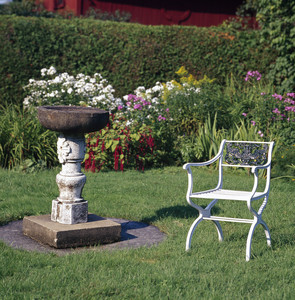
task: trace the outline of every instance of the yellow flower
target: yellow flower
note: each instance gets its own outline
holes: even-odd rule
[[[180,76],[183,77],[183,76],[187,76],[188,72],[185,68],[184,66],[181,66],[179,70],[176,72],[175,73]]]

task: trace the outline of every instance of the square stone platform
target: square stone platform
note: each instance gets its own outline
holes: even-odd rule
[[[70,224],[72,225],[62,224],[52,221],[50,215],[32,216],[24,217],[23,222],[23,233],[33,239],[56,248],[72,248],[82,246],[87,246],[101,244],[111,243],[119,241],[121,236],[121,224],[103,218],[93,214],[88,214],[88,223]]]

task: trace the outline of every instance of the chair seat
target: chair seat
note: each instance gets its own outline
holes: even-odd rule
[[[189,196],[192,198],[216,199],[231,200],[247,201],[247,200],[251,198],[252,192],[247,191],[229,190],[223,189],[219,189],[217,190],[210,190],[201,192],[193,193]],[[256,200],[266,196],[266,193],[260,192],[256,192],[252,198],[252,200]]]

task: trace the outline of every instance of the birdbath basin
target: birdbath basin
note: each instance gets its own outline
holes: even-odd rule
[[[51,130],[60,132],[64,134],[71,135],[77,135],[97,131],[103,128],[107,125],[109,118],[109,113],[103,110],[98,109],[89,107],[69,106],[42,106],[38,108],[38,117],[41,124],[46,128]]]
[[[84,159],[86,146],[85,141],[84,134],[90,132],[97,131],[103,128],[107,125],[109,118],[109,112],[95,108],[72,106],[42,106],[38,108],[38,117],[41,124],[46,128],[51,130],[61,132],[57,142],[57,150],[59,162],[62,164],[62,170],[56,177],[56,181],[59,188],[59,195],[56,199],[52,201],[51,220],[62,224],[69,224],[86,223],[88,218],[88,202],[81,196],[84,185],[86,181],[86,177],[81,171],[81,163]]]

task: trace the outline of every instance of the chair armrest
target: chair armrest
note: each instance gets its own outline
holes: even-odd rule
[[[209,165],[216,161],[217,160],[221,157],[226,139],[222,140],[219,150],[215,157],[214,157],[210,160],[205,162],[195,163],[188,163],[184,164],[183,169],[186,169],[188,171],[191,166],[204,166]]]
[[[216,161],[220,156],[220,154],[217,154],[215,157],[210,160],[205,162],[193,163],[187,163],[183,165],[183,169],[186,169],[186,171],[189,167],[194,166],[192,167],[197,166],[204,166],[209,165]]]
[[[266,163],[265,165],[252,167],[251,170],[251,172],[254,174],[258,172],[256,171],[263,169],[267,169],[271,164],[271,162]]]

